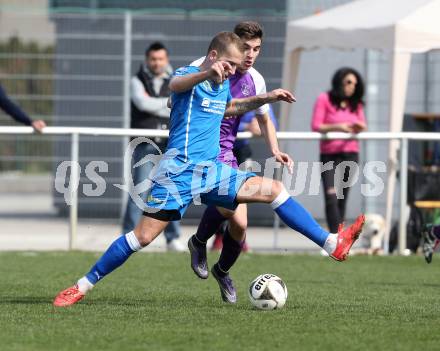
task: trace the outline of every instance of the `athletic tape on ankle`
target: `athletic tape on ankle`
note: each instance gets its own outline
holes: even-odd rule
[[[197,236],[197,234],[196,234],[193,236],[197,242],[203,245],[206,245],[207,241],[204,241],[200,240]]]
[[[219,271],[225,274],[229,273],[227,272],[229,271],[224,271],[221,267],[219,263],[217,263],[217,267]]]

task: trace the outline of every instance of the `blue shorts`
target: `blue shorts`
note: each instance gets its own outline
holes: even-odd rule
[[[158,168],[152,180],[153,184],[147,198],[145,215],[164,220],[176,220],[181,218],[192,201],[197,205],[202,203],[208,205],[213,205],[233,210],[237,208],[236,196],[241,186],[248,178],[256,176],[253,172],[244,172],[233,168],[219,161],[206,161],[196,164],[190,163],[178,162],[174,159],[170,159],[165,156],[160,162]],[[175,213],[171,217],[154,215],[160,213]]]

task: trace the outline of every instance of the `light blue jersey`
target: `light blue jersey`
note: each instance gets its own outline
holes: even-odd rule
[[[227,104],[232,98],[230,92],[228,79],[221,84],[217,84],[207,80],[198,84],[188,91],[181,93],[172,93],[171,97],[172,105],[170,120],[170,135],[167,150],[178,149],[178,154],[177,159],[184,162],[212,161],[216,159],[220,151],[220,126]],[[200,68],[193,66],[187,66],[182,68],[177,69],[174,75],[179,76],[200,72]]]
[[[220,206],[233,210],[237,207],[236,196],[238,191],[244,182],[255,174],[234,169],[227,165],[220,162],[217,157],[220,151],[220,128],[227,103],[232,99],[229,89],[229,80],[219,85],[207,80],[196,85],[189,91],[181,93],[175,93],[171,95],[172,104],[170,122],[170,132],[167,150],[163,156],[152,180],[153,184],[147,200],[147,210],[144,215],[150,216],[162,210],[173,211],[172,220],[181,218],[191,202]],[[187,66],[177,70],[174,76],[182,76],[200,71],[199,67]]]

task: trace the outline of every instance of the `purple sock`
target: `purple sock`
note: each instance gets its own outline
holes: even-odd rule
[[[221,225],[226,219],[226,218],[221,215],[215,206],[208,206],[205,211],[203,215],[197,230],[196,237],[199,242],[206,243],[217,231]]]
[[[230,269],[234,264],[238,258],[242,250],[242,247],[244,243],[244,240],[240,242],[237,241],[232,238],[229,232],[229,227],[225,232],[223,239],[223,246],[218,262],[216,266],[217,272],[220,276],[225,276]]]
[[[432,231],[432,232],[436,237],[436,238],[440,240],[440,225],[435,225],[437,226],[433,226]]]

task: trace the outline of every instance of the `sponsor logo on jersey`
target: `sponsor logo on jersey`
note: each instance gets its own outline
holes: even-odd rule
[[[203,98],[203,102],[202,100],[201,106],[205,107],[209,107],[210,105],[210,100],[207,98]]]
[[[241,91],[244,96],[249,96],[250,94],[250,86],[246,83],[248,82],[243,82],[241,86]]]
[[[162,203],[166,200],[162,200],[154,197],[150,194],[147,199],[147,202],[160,203]]]

